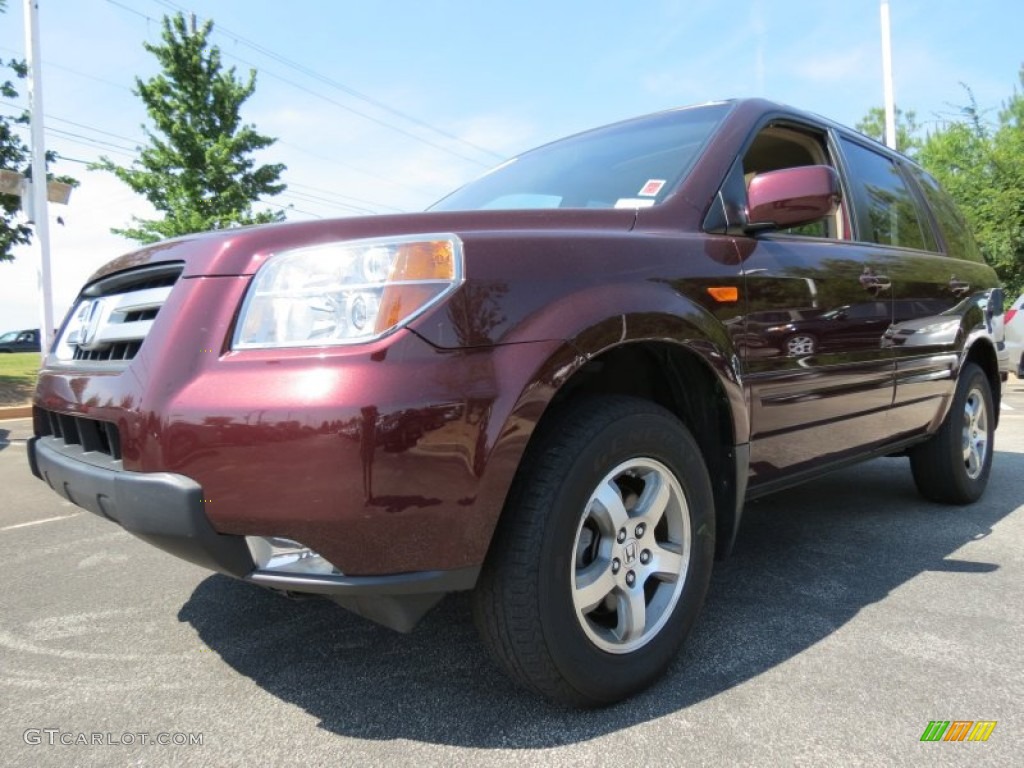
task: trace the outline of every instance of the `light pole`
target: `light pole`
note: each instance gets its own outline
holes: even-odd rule
[[[27,208],[34,225],[35,236],[37,241],[37,280],[42,302],[40,326],[41,352],[44,360],[52,341],[54,323],[49,244],[46,167],[46,156],[44,138],[42,87],[40,68],[41,59],[37,16],[38,10],[38,0],[24,0],[26,51],[29,80],[29,106],[31,122],[32,175],[31,194]]]
[[[889,0],[881,0],[881,19],[882,53],[884,99],[885,121],[885,144],[892,149],[897,149],[896,134],[894,93],[893,82]]]

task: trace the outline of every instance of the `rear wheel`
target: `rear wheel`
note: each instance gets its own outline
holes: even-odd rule
[[[617,701],[651,684],[663,673],[695,620],[706,593],[714,550],[714,523],[711,487],[700,450],[686,428],[669,412],[647,401],[619,397],[588,400],[566,411],[536,439],[518,474],[475,595],[475,614],[483,639],[496,659],[517,681],[547,697],[580,706],[593,706]]]
[[[932,501],[953,504],[972,503],[981,497],[987,485],[992,462],[994,419],[995,414],[990,384],[984,372],[975,363],[966,363],[962,368],[951,408],[940,430],[925,443],[915,447],[910,451],[911,466],[916,486],[921,494]]]
[[[813,335],[806,333],[800,333],[789,337],[785,343],[785,347],[787,355],[792,356],[807,356],[815,353],[817,349],[817,340]]]

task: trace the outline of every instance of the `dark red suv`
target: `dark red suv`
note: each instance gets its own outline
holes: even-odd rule
[[[318,593],[383,624],[406,631],[447,592],[473,589],[476,617],[487,645],[511,675],[546,696],[587,706],[617,700],[650,684],[662,672],[698,617],[715,557],[730,551],[745,501],[871,456],[906,454],[920,491],[934,501],[961,504],[979,499],[989,478],[1001,383],[1001,292],[952,203],[927,174],[907,159],[835,124],[763,100],[715,103],[643,117],[567,138],[511,160],[421,214],[295,223],[199,234],[157,244],[110,262],[85,285],[46,361],[35,399],[31,468],[57,492],[162,549],[225,574],[286,593]],[[809,343],[777,343],[769,314],[821,326]],[[893,344],[894,333],[917,333],[914,343]],[[930,315],[949,332],[927,332]]]

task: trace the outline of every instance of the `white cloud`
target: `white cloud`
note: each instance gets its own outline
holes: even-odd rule
[[[73,191],[68,206],[49,205],[51,281],[56,325],[60,322],[80,288],[92,273],[108,261],[135,247],[134,243],[109,232],[110,227],[128,224],[131,215],[144,216],[153,215],[147,204],[113,176],[104,173],[75,171],[81,185]],[[15,261],[11,263],[0,263],[0,331],[16,328],[39,327],[42,301],[37,278],[37,249],[34,245],[14,249]],[[64,220],[63,226],[55,221],[58,216]]]
[[[798,78],[818,83],[841,83],[858,79],[868,70],[874,75],[878,57],[864,45],[837,52],[818,52],[802,55],[798,58],[790,61],[788,68],[791,75]]]

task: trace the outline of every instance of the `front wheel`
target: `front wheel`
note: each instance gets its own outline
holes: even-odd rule
[[[474,613],[483,638],[496,660],[520,683],[548,697],[581,707],[614,702],[648,686],[664,672],[695,620],[706,594],[714,551],[714,516],[711,488],[701,452],[686,428],[667,410],[641,399],[611,397],[583,401],[556,417],[532,444],[514,483],[505,512],[475,594]]]
[[[967,504],[978,500],[986,488],[991,468],[995,419],[991,387],[985,373],[975,363],[966,363],[961,370],[951,408],[938,432],[926,442],[910,450],[911,467],[916,486],[922,495],[932,501],[950,504]]]

